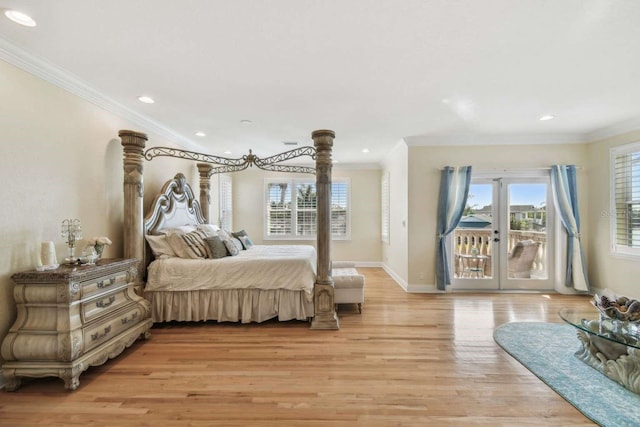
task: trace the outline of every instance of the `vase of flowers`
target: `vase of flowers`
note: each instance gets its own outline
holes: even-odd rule
[[[94,237],[90,239],[89,238],[88,244],[93,246],[97,255],[97,260],[101,259],[102,255],[105,245],[110,245],[113,243],[112,242],[109,238],[105,237]]]

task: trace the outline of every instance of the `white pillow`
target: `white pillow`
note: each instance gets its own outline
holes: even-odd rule
[[[166,235],[146,235],[145,237],[150,247],[152,252],[156,258],[158,258],[164,255],[172,257],[176,256],[175,252],[170,245]]]
[[[220,229],[217,225],[209,224],[199,224],[197,227],[198,230],[202,230],[206,232],[209,237],[217,236]]]
[[[197,228],[196,227],[195,225],[182,225],[184,226],[180,226],[172,228],[167,228],[159,230],[154,234],[161,235],[167,235],[173,232],[188,233],[193,231]]]

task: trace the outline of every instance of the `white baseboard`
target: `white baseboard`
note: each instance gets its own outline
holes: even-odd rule
[[[393,280],[406,292],[408,288],[408,283],[404,280],[388,266],[386,264],[382,264],[382,267],[386,273],[390,275]]]
[[[422,284],[409,284],[408,288],[406,290],[407,293],[446,293],[446,291],[439,290],[436,285]]]
[[[382,263],[378,261],[335,261],[336,263],[340,262],[345,263],[353,263],[356,268],[359,267],[367,268],[368,267],[378,268],[383,267]]]

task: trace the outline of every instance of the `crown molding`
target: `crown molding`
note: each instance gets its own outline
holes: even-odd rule
[[[565,144],[582,143],[586,142],[585,135],[572,133],[564,134],[470,134],[432,135],[426,135],[405,137],[406,144],[411,147],[420,146],[446,146],[479,145],[526,145],[533,144],[537,145],[554,144]]]
[[[585,138],[587,142],[593,142],[615,136],[634,131],[640,130],[640,117],[633,117],[635,118],[628,119],[609,126],[607,126],[585,134]]]
[[[0,59],[5,61],[68,92],[85,100],[136,125],[142,131],[155,134],[186,148],[196,150],[202,150],[202,147],[180,134],[112,99],[93,88],[68,71],[52,64],[27,52],[5,39],[0,38]]]

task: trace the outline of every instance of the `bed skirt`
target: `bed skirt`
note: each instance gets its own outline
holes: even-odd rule
[[[154,322],[175,321],[197,321],[216,320],[220,322],[240,322],[245,323],[260,322],[277,317],[279,321],[298,320],[306,320],[314,316],[313,297],[305,292],[282,289],[269,290],[249,289],[231,290],[156,291],[149,291],[144,293],[145,298],[150,301],[151,305],[152,318]]]

